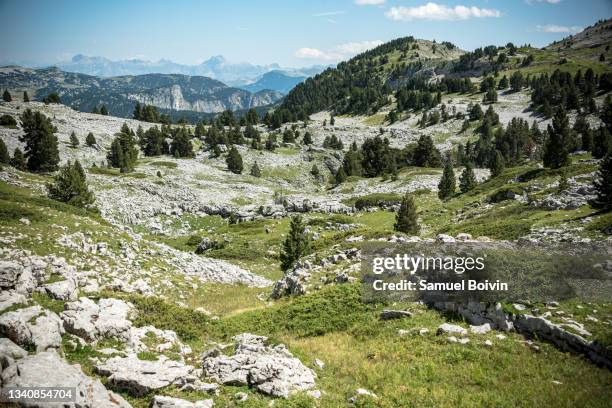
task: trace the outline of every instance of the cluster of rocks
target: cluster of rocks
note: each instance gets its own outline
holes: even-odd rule
[[[33,292],[47,293],[52,298],[65,301],[76,299],[78,288],[86,286],[97,279],[87,272],[80,273],[72,266],[68,264],[64,258],[52,256],[41,256],[33,255],[27,251],[8,249],[0,249],[0,258],[5,259],[0,261],[0,312],[14,305],[27,303]]]
[[[293,356],[284,345],[271,346],[266,344],[268,337],[255,335],[248,333],[243,333],[232,338],[236,343],[234,355],[229,356],[223,355],[218,348],[212,349],[203,354],[202,363],[203,375],[214,380],[219,383],[228,385],[249,386],[269,395],[286,398],[294,392],[312,390],[315,386],[316,375],[314,371],[303,365],[300,360]]]
[[[272,288],[271,299],[277,299],[285,296],[296,295],[303,295],[307,293],[313,273],[324,268],[346,261],[358,260],[362,257],[360,250],[356,248],[351,248],[329,256],[321,260],[317,266],[307,259],[298,262],[294,268],[284,274],[282,279],[275,282]],[[334,282],[339,283],[348,282],[355,278],[350,277],[347,271],[339,271],[336,275]],[[348,266],[347,270],[353,269]]]
[[[597,192],[595,188],[592,184],[584,184],[572,183],[569,188],[556,194],[550,194],[542,199],[534,200],[529,203],[532,206],[548,210],[572,210],[588,204],[589,202],[597,197]]]
[[[132,406],[118,394],[106,389],[100,380],[86,376],[78,365],[70,365],[54,350],[44,351],[31,355],[7,338],[0,338],[0,361],[2,370],[0,376],[0,386],[5,387],[70,387],[75,389],[75,400],[68,405],[60,405],[65,406],[89,408],[127,408]],[[46,407],[55,405],[47,403],[38,404],[30,402],[26,406]]]
[[[574,227],[560,226],[558,227],[551,227],[533,228],[527,235],[523,236],[518,239],[518,243],[535,244],[539,244],[546,243],[550,244],[561,243],[591,243],[591,238],[579,236],[584,229],[583,227]]]
[[[514,304],[515,309],[521,312],[516,314],[506,314],[499,303],[486,303],[472,301],[463,303],[445,302],[436,302],[431,305],[441,311],[457,313],[472,325],[470,330],[475,333],[484,333],[492,329],[507,331],[515,330],[530,338],[544,339],[551,342],[562,350],[584,355],[596,363],[612,369],[612,352],[595,341],[585,339],[592,335],[585,330],[583,325],[572,319],[564,318],[565,323],[554,323],[548,320],[551,316],[551,312],[547,312],[540,316],[536,316],[526,313],[521,313],[527,308],[521,304]],[[467,330],[458,326],[445,324],[439,327],[438,333],[456,334],[465,335]],[[555,308],[556,302],[549,302],[550,308]]]

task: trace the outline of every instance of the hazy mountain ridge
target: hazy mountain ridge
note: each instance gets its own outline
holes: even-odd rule
[[[220,112],[226,109],[239,110],[271,104],[283,97],[279,92],[267,90],[253,93],[246,90],[230,87],[219,81],[201,76],[190,76],[178,74],[152,74],[104,78],[76,73],[65,72],[57,68],[34,69],[17,67],[0,68],[0,87],[13,90],[26,91],[38,101],[51,92],[57,92],[61,97],[63,103],[83,111],[90,111],[95,106],[106,105],[111,114],[124,117],[130,116],[136,102],[150,104],[162,109],[181,111],[192,111],[206,113]]]
[[[221,55],[214,56],[196,65],[180,64],[167,59],[161,59],[155,62],[142,59],[111,60],[105,57],[77,54],[69,61],[54,64],[63,71],[79,73],[102,77],[110,77],[130,75],[161,74],[180,74],[194,76],[206,76],[223,82],[229,85],[238,87],[257,82],[267,73],[273,71],[282,71],[288,76],[302,76],[307,77],[318,73],[327,67],[320,65],[314,65],[310,67],[298,68],[284,68],[276,63],[260,65],[243,62],[235,63],[229,61]],[[280,91],[279,89],[271,88]]]
[[[266,73],[255,82],[241,87],[243,89],[253,92],[261,91],[266,89],[275,90],[284,94],[288,93],[291,89],[308,78],[308,76],[300,75],[285,71],[275,70]]]

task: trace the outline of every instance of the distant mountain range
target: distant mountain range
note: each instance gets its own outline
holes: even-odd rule
[[[39,69],[16,67],[2,67],[0,71],[0,89],[8,89],[18,95],[27,90],[31,97],[38,101],[51,92],[57,92],[64,104],[82,111],[90,111],[96,106],[106,105],[111,115],[123,117],[131,117],[136,102],[155,106],[165,111],[181,112],[217,113],[227,109],[240,110],[268,105],[277,101],[283,96],[278,91],[262,90],[255,92],[228,86],[217,80],[202,76],[191,76],[180,74],[150,74],[131,76],[101,77],[63,71],[55,67]]]
[[[298,84],[304,81],[309,76],[301,75],[294,73],[290,73],[286,71],[274,70],[264,74],[256,81],[250,84],[240,86],[241,88],[252,92],[256,92],[268,89],[277,91],[283,94],[287,94],[290,90]]]
[[[291,90],[288,86],[297,84],[306,78],[323,71],[327,66],[317,65],[300,69],[290,68],[281,68],[278,64],[256,65],[245,62],[239,63],[228,62],[223,56],[214,56],[196,65],[186,65],[163,59],[156,62],[138,59],[134,59],[113,61],[103,57],[79,55],[75,55],[70,61],[55,64],[57,67],[64,71],[104,77],[109,77],[129,75],[160,74],[180,74],[192,76],[203,76],[215,79],[231,86],[240,87],[251,91],[269,89],[285,93]],[[262,80],[267,84],[267,88],[255,84]],[[264,78],[264,74],[274,72],[273,77]]]

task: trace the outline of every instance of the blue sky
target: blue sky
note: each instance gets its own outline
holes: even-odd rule
[[[0,63],[13,62],[47,64],[66,60],[79,53],[116,59],[139,58],[153,60],[164,58],[186,64],[195,64],[214,55],[223,55],[232,62],[245,61],[261,64],[276,62],[284,66],[304,66],[322,63],[334,63],[381,42],[402,36],[451,41],[460,47],[469,50],[486,44],[525,43],[540,46],[564,37],[603,18],[612,17],[612,0],[344,0],[262,1],[250,0],[200,1],[177,0],[173,1],[124,1],[0,0]]]

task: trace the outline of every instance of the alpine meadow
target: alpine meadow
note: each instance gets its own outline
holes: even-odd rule
[[[305,2],[256,2],[34,1],[0,1],[0,242],[0,406],[118,408],[309,407],[609,407],[612,396],[612,7],[608,0],[458,1],[341,0]],[[409,256],[421,257],[421,267],[399,269]],[[52,397],[23,390],[64,390]],[[406,289],[411,279],[418,290]]]

